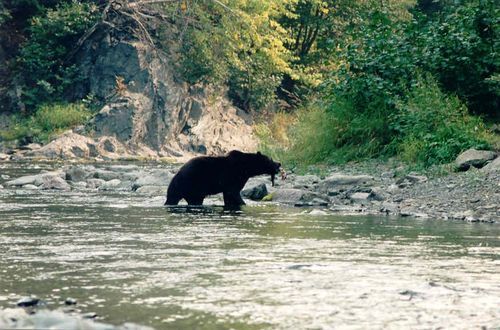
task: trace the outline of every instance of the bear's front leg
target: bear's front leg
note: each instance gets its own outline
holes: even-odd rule
[[[238,206],[245,205],[245,203],[241,197],[240,192],[238,191],[224,191],[223,194],[224,202],[225,206]]]

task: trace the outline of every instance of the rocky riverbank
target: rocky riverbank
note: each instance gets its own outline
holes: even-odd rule
[[[247,203],[276,203],[296,207],[314,208],[317,214],[333,212],[344,214],[378,214],[427,218],[462,220],[473,222],[500,222],[500,160],[494,152],[468,151],[458,157],[454,166],[457,170],[438,175],[424,175],[417,173],[405,173],[405,168],[385,163],[366,163],[325,169],[321,175],[312,174],[300,175],[289,173],[286,179],[277,181],[273,188],[270,178],[263,176],[250,179],[242,193]],[[36,174],[14,178],[2,175],[1,189],[26,189],[39,190],[125,192],[144,195],[144,198],[159,198],[165,195],[168,184],[180,165],[154,163],[154,165],[126,164],[77,164],[63,165],[52,171],[46,171]],[[218,195],[207,200],[205,204],[222,205],[222,197]]]
[[[72,309],[65,309],[55,310],[28,308],[9,308],[5,309],[0,309],[0,329],[69,329],[108,330],[152,330],[152,328],[131,323],[126,323],[122,325],[118,326],[97,322],[93,320],[96,316],[94,313],[85,314],[81,315],[72,311]]]

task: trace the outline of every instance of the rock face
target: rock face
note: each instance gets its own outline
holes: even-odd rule
[[[464,171],[468,170],[472,166],[478,168],[482,168],[487,162],[492,160],[496,158],[496,153],[491,151],[469,149],[459,155],[455,161],[456,165],[459,171]]]
[[[106,21],[111,21],[115,27],[127,26],[129,33],[125,33],[121,30],[104,24],[84,43],[76,56],[79,70],[86,79],[73,89],[73,98],[81,98],[91,94],[99,100],[105,100],[105,104],[93,120],[91,126],[96,138],[109,137],[116,139],[114,144],[124,148],[129,154],[152,157],[157,156],[181,156],[185,154],[221,154],[233,149],[252,151],[256,149],[256,142],[247,116],[228,102],[221,92],[210,92],[208,88],[190,85],[179,80],[174,74],[175,69],[171,62],[172,56],[152,45],[136,22],[126,15],[118,15],[126,9],[123,5],[111,16],[106,17]],[[101,148],[110,153],[117,153],[111,144]],[[155,26],[163,23],[152,20],[148,26],[154,32]],[[82,155],[87,156],[92,150],[83,149]]]

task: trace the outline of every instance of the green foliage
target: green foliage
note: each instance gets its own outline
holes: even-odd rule
[[[8,141],[22,139],[28,137],[37,142],[45,142],[49,141],[51,137],[65,130],[84,123],[91,118],[92,113],[84,103],[75,103],[69,104],[56,103],[52,104],[45,104],[39,107],[32,116],[28,117],[12,116],[9,130],[0,131],[0,139]]]
[[[423,46],[419,55],[421,66],[435,75],[446,90],[458,95],[462,100],[466,100],[471,109],[477,113],[488,114],[492,116],[499,116],[500,100],[499,86],[498,81],[493,78],[500,73],[500,24],[500,7],[497,0],[472,0],[458,6],[452,6],[442,15],[438,16],[426,23],[421,28],[418,35],[419,41]]]
[[[450,163],[462,151],[469,148],[489,149],[491,138],[486,131],[483,122],[478,118],[467,114],[467,107],[455,96],[450,96],[443,93],[437,84],[431,77],[419,79],[408,95],[407,100],[397,102],[396,106],[397,112],[392,119],[392,127],[397,134],[392,142],[398,154],[408,163],[418,163],[425,167],[436,164]]]
[[[77,81],[80,77],[76,67],[67,62],[66,58],[80,36],[94,23],[97,13],[97,9],[95,5],[75,1],[68,3],[64,3],[53,9],[49,9],[45,15],[34,17],[31,22],[29,39],[21,48],[18,60],[20,65],[19,72],[23,81],[23,100],[29,109],[34,109],[36,105],[44,102],[62,100],[66,89]]]
[[[206,82],[217,84],[226,83],[229,88],[229,94],[237,105],[246,110],[258,110],[266,106],[275,99],[275,91],[281,80],[283,74],[290,71],[289,60],[291,55],[284,45],[287,36],[286,32],[276,20],[286,13],[286,5],[289,1],[278,2],[270,0],[247,1],[237,0],[225,0],[223,1],[194,1],[177,21],[178,25],[187,26],[187,30],[182,27],[181,66],[180,70],[184,79],[191,83]]]
[[[465,105],[455,96],[450,96],[442,92],[433,78],[429,76],[423,78],[417,74],[413,87],[406,91],[403,96],[396,99],[394,107],[387,107],[382,99],[377,103],[370,103],[364,112],[359,112],[349,99],[337,99],[328,106],[317,104],[301,110],[295,115],[289,115],[293,120],[281,119],[282,125],[277,127],[273,122],[270,126],[258,125],[256,132],[261,141],[263,150],[283,161],[288,165],[305,165],[319,163],[342,163],[377,157],[399,156],[402,160],[417,167],[425,168],[435,164],[443,164],[452,161],[462,151],[469,148],[489,149],[494,138],[485,128],[481,119],[468,114]],[[277,128],[286,132],[286,144],[275,137],[283,134],[277,134]]]

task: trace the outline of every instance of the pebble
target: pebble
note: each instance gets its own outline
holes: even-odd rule
[[[75,305],[77,304],[77,300],[73,298],[69,297],[67,299],[66,297],[65,304],[68,305]]]

